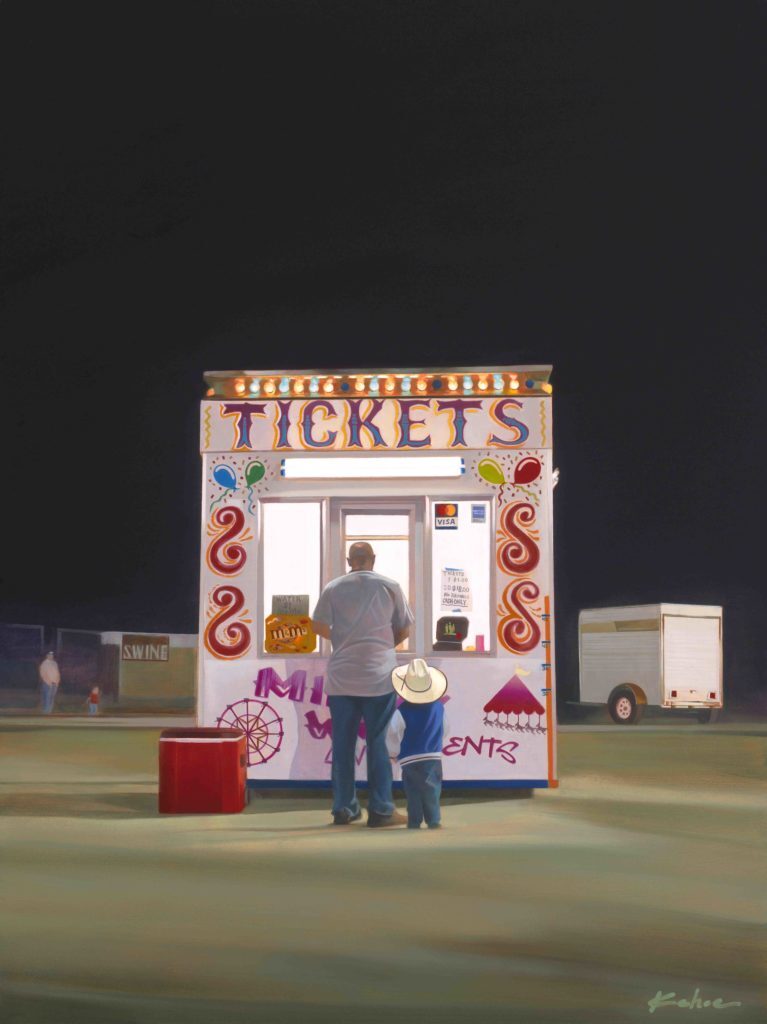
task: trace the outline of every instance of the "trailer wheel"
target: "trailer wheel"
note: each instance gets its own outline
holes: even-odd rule
[[[698,710],[696,716],[699,723],[707,724],[716,722],[720,714],[720,708],[709,708]]]
[[[611,694],[608,704],[608,709],[611,717],[615,723],[620,725],[635,724],[641,719],[643,705],[639,704],[633,691],[627,687],[621,687]]]

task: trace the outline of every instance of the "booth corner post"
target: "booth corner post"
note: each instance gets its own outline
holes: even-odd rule
[[[354,541],[366,540],[376,551],[376,571],[399,582],[417,618],[409,639],[396,650],[400,664],[419,656],[446,674],[449,728],[442,747],[445,787],[547,788],[557,783],[552,517],[553,467],[550,365],[414,369],[207,372],[201,410],[202,497],[198,723],[202,726],[241,729],[246,735],[249,782],[260,787],[330,787],[330,719],[324,685],[330,643],[312,631],[311,615],[323,586],[346,571],[346,552]],[[361,734],[357,747],[358,775],[365,770],[365,738]]]

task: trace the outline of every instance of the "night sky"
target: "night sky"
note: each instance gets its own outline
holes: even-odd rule
[[[0,160],[0,328],[3,346],[4,544],[0,621],[100,629],[193,632],[197,629],[199,509],[198,407],[205,369],[554,364],[555,463],[562,473],[555,500],[558,667],[561,696],[577,691],[577,609],[597,604],[676,601],[725,605],[726,687],[732,700],[767,710],[764,471],[767,424],[766,264],[765,4],[744,2],[608,2],[237,0],[65,4],[8,0],[0,5],[0,75],[5,99]]]

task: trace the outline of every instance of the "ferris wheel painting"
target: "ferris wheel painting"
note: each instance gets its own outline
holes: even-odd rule
[[[246,734],[247,762],[249,767],[259,766],[270,760],[280,749],[284,735],[282,719],[270,705],[264,701],[245,698],[227,706],[222,715],[217,718],[218,728],[234,728],[239,729]]]

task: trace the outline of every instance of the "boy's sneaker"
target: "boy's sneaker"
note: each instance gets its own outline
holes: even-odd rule
[[[408,820],[406,815],[401,814],[395,809],[391,815],[385,815],[372,811],[368,812],[367,826],[371,828],[382,828],[406,825]]]
[[[363,811],[359,810],[356,814],[352,814],[348,809],[342,809],[341,811],[333,812],[333,825],[347,825],[359,820],[360,820]]]

